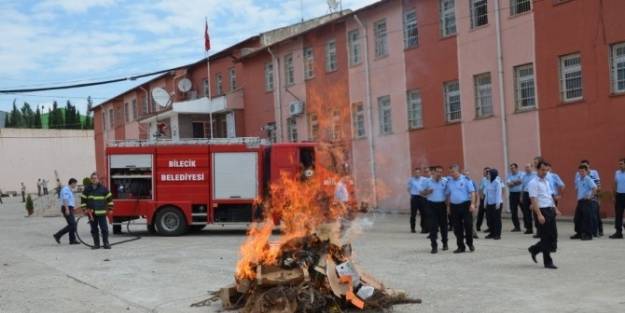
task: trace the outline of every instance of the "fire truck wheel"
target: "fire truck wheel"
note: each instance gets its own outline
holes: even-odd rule
[[[169,206],[170,207],[165,207],[160,210],[157,215],[155,224],[159,234],[167,236],[175,236],[180,235],[185,233],[187,229],[187,225],[183,214],[178,208]]]

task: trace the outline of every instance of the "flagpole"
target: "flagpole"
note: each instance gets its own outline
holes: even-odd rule
[[[207,95],[209,103],[209,116],[210,122],[209,120],[210,132],[210,139],[214,138],[213,122],[212,105],[211,79],[210,68],[209,52],[210,48],[210,41],[208,33],[208,25],[206,15],[205,18],[205,50],[207,66],[207,75],[208,93]]]

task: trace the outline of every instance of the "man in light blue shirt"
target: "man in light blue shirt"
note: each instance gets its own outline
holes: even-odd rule
[[[421,195],[427,198],[427,203],[429,222],[428,226],[430,233],[429,237],[431,241],[432,248],[431,253],[434,254],[438,252],[437,237],[438,232],[440,228],[443,250],[448,250],[448,237],[447,218],[446,195],[445,193],[447,180],[442,177],[442,166],[435,166],[430,169],[432,173],[432,178],[424,181]]]
[[[421,233],[427,233],[427,229],[425,209],[425,199],[420,194],[422,190],[422,186],[424,179],[421,175],[421,168],[415,168],[412,176],[409,180],[407,184],[407,189],[410,195],[410,201],[411,209],[410,222],[411,232],[414,233],[416,232],[416,216],[418,211],[420,217],[420,221]]]
[[[60,245],[60,240],[65,233],[69,233],[69,244],[80,244],[76,239],[75,233],[76,229],[76,224],[74,216],[74,210],[75,202],[74,195],[72,190],[76,188],[77,180],[73,178],[71,178],[66,186],[63,187],[60,193],[61,202],[62,206],[61,210],[64,217],[68,225],[53,235],[56,242]]]
[[[615,203],[615,226],[616,232],[609,237],[612,239],[622,239],[623,237],[622,230],[623,232],[623,217],[625,210],[625,157],[619,161],[618,168],[615,173],[615,183],[614,187]]]
[[[554,200],[556,207],[558,206],[558,202],[561,198],[561,194],[565,187],[565,184],[557,173],[553,172],[551,168],[546,177],[549,183],[553,193]]]
[[[575,228],[575,235],[571,237],[571,239],[592,240],[593,226],[593,219],[596,217],[592,206],[592,202],[596,192],[597,192],[597,186],[593,180],[589,175],[589,170],[587,166],[582,163],[578,168],[579,175],[575,183],[578,203],[575,212],[574,220]]]
[[[466,245],[472,253],[475,249],[473,243],[472,215],[475,211],[475,188],[472,181],[460,174],[460,169],[458,165],[454,165],[450,167],[450,175],[451,179],[447,182],[446,189],[447,200],[449,204],[450,215],[454,226],[454,231],[457,241],[457,249],[453,253],[461,253],[465,252],[466,248],[464,243],[466,238]]]
[[[510,205],[511,217],[514,227],[511,232],[520,232],[520,225],[518,215],[519,208],[521,204],[522,187],[523,179],[523,174],[518,169],[518,164],[512,163],[510,166],[510,172],[507,179],[506,184],[509,190],[509,201]]]
[[[529,164],[525,164],[521,187],[522,192],[522,196],[521,203],[524,225],[526,230],[523,234],[533,234],[533,214],[531,210],[531,203],[528,191],[528,184],[536,177],[536,173],[532,172],[532,166]]]

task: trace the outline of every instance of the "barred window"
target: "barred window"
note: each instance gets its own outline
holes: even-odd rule
[[[415,10],[405,12],[404,17],[404,40],[405,48],[409,48],[418,46],[418,36],[417,19],[417,15]]]
[[[362,55],[361,46],[360,35],[360,31],[358,29],[350,31],[348,34],[349,48],[350,65],[357,65],[361,63],[362,58],[361,53]]]
[[[265,79],[265,90],[269,92],[273,90],[274,86],[274,82],[273,63],[271,62],[267,62],[269,63],[265,63],[264,71]]]
[[[531,10],[531,0],[510,0],[510,15],[512,16],[526,12]]]
[[[625,42],[613,45],[611,51],[612,81],[612,88],[614,93],[625,93]]]
[[[287,86],[289,85],[293,85],[295,82],[294,73],[294,69],[293,58],[292,54],[289,54],[284,57],[285,82]]]
[[[581,57],[580,54],[571,54],[573,55],[562,56],[560,59],[560,68],[561,90],[561,97],[564,102],[568,102],[578,100],[583,98],[582,73]]]
[[[388,55],[388,37],[386,20],[384,19],[374,23],[375,50],[376,57],[383,57]]]
[[[234,66],[229,69],[229,77],[230,91],[232,91],[236,90],[237,86],[236,79],[236,74]]]
[[[331,72],[337,70],[337,61],[336,44],[335,40],[332,40],[326,43],[326,60],[325,64],[326,70],[327,72]]]
[[[149,109],[148,106],[148,95],[149,94],[145,93],[142,99],[141,108],[141,113],[142,115],[146,115],[147,114]]]
[[[486,73],[474,76],[475,100],[476,117],[484,117],[493,115],[492,96],[492,91],[491,78],[490,73]]]
[[[471,10],[471,28],[482,26],[488,24],[488,15],[487,0],[471,0],[470,8]]]
[[[304,49],[304,75],[305,79],[310,79],[314,77],[314,64],[313,49],[309,47]]]
[[[130,121],[131,114],[130,113],[129,103],[125,102],[127,103],[124,103],[124,109],[125,121],[128,122]]]
[[[203,81],[203,95],[206,97],[210,96],[209,95],[209,87],[208,80],[206,79],[204,80]]]
[[[422,105],[420,91],[418,90],[411,90],[407,92],[407,102],[408,124],[410,129],[415,129],[423,127],[422,114]]]
[[[446,110],[447,120],[449,122],[453,122],[461,120],[461,105],[460,98],[459,81],[452,81],[444,83],[445,112]]]
[[[440,0],[440,16],[441,34],[443,37],[447,37],[456,34],[456,30],[455,7],[455,0]]]
[[[386,95],[388,96],[383,96],[378,98],[378,111],[379,117],[380,135],[392,134],[392,122],[391,101],[390,96]]]
[[[309,136],[311,141],[317,141],[319,138],[319,123],[317,114],[313,112],[312,112],[308,114],[309,126]]]
[[[217,74],[216,77],[216,95],[219,96],[223,95],[223,78],[221,74]]]
[[[356,138],[362,138],[366,136],[365,121],[365,114],[364,107],[362,103],[354,103],[352,108],[353,130],[353,136]]]
[[[109,129],[113,129],[115,126],[115,113],[113,108],[110,108],[108,112],[109,116],[108,120],[109,124]]]
[[[517,110],[521,110],[530,108],[534,108],[536,104],[535,95],[534,73],[532,64],[528,64],[515,67],[514,71],[515,73],[515,90],[516,106]]]
[[[297,122],[295,118],[288,118],[287,121],[287,126],[288,140],[291,142],[296,142],[298,141]]]
[[[132,120],[137,120],[138,116],[137,102],[136,99],[132,99],[131,101],[132,113]]]

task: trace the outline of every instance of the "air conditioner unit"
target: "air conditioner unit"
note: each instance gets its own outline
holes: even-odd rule
[[[298,102],[293,102],[289,104],[289,117],[291,117],[299,115],[304,113],[304,103],[300,101],[296,101]]]

